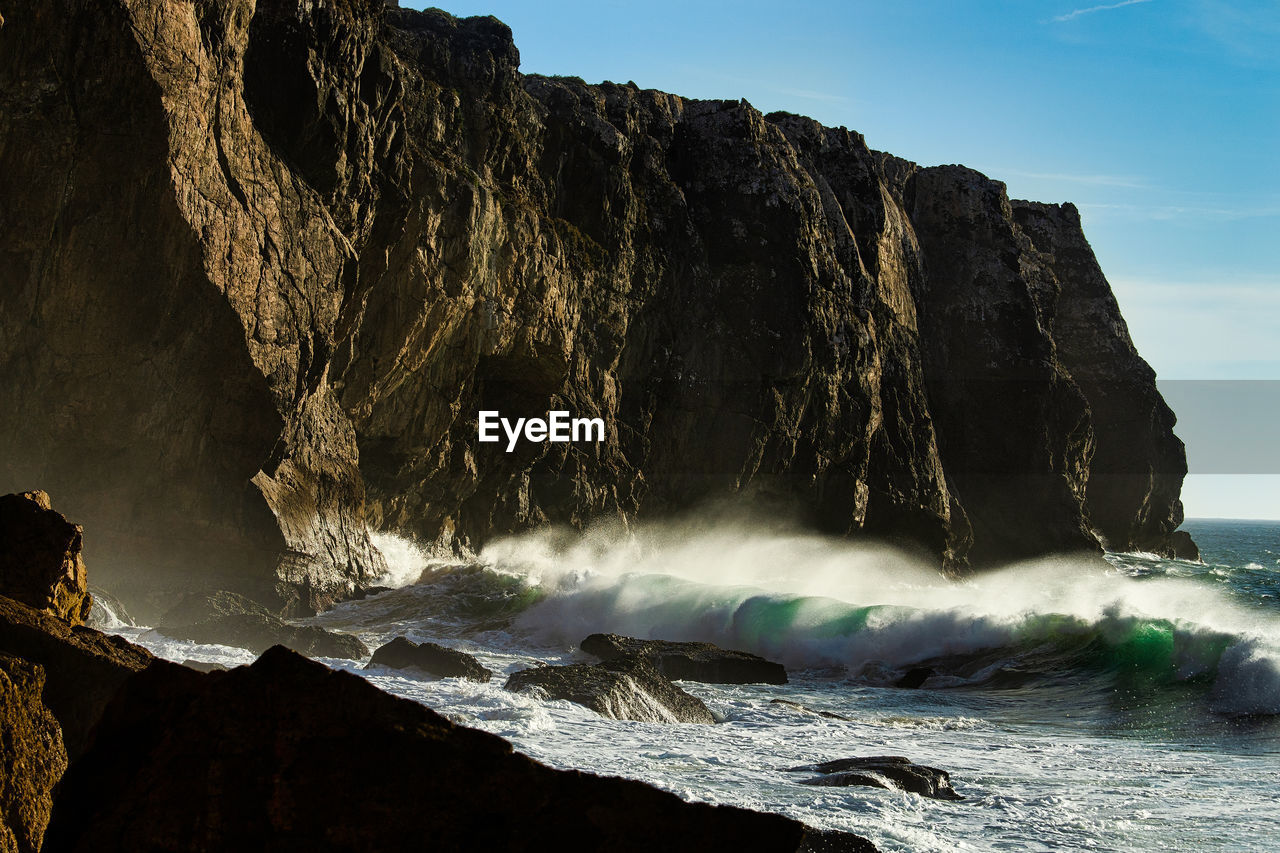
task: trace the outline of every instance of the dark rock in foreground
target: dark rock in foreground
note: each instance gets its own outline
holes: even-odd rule
[[[801,781],[801,784],[817,786],[866,786],[905,791],[936,799],[957,800],[964,799],[953,789],[948,772],[939,769],[918,765],[903,757],[895,756],[873,756],[848,758],[791,768],[788,772],[812,771],[825,775]]]
[[[669,679],[733,684],[754,683],[785,684],[787,680],[786,670],[782,665],[745,652],[722,649],[710,643],[696,642],[678,642],[630,638],[615,634],[593,634],[581,642],[581,649],[606,661],[625,656],[641,656],[651,661],[656,668]]]
[[[347,659],[359,659],[369,654],[367,646],[354,635],[328,631],[317,626],[301,626],[290,624],[260,604],[232,591],[191,593],[164,616],[158,630],[167,636],[203,643],[214,643],[247,649],[259,654],[274,645],[283,645],[305,655]]]
[[[148,666],[155,660],[149,652],[118,637],[107,635],[83,626],[72,627],[62,620],[5,597],[0,597],[0,651],[42,665],[47,678],[42,699],[60,724],[67,753],[73,762],[86,744],[90,731],[121,683],[131,674]]]
[[[493,673],[481,664],[471,655],[430,642],[416,644],[402,637],[397,637],[375,651],[366,669],[379,666],[395,669],[416,669],[440,677],[458,677],[487,684]]]
[[[82,553],[82,529],[51,508],[50,496],[41,490],[0,496],[0,594],[59,617],[74,625],[84,624],[92,605]]]
[[[857,837],[814,831],[784,816],[687,802],[638,782],[553,770],[517,753],[499,737],[455,725],[419,704],[387,695],[355,675],[331,670],[277,646],[248,667],[206,675],[170,665],[156,666],[130,679],[105,714],[90,750],[64,775],[46,840],[47,850],[111,852],[145,850],[273,850],[594,851],[873,851],[873,845]]]
[[[568,700],[585,706],[606,717],[644,722],[677,723],[715,723],[714,718],[703,702],[675,686],[646,659],[635,657],[613,659],[597,665],[580,664],[538,667],[513,673],[506,682],[506,689],[516,691],[540,688],[549,698]]]
[[[41,698],[45,680],[44,668],[21,659],[0,653],[0,850],[9,853],[37,853],[40,849],[52,806],[53,789],[67,767],[67,758],[60,730],[54,717],[44,705]]]

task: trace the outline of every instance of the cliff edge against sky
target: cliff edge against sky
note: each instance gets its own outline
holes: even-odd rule
[[[926,168],[869,149],[860,135],[787,114],[762,115],[743,101],[694,101],[633,86],[521,75],[510,30],[498,21],[384,7],[381,0],[0,0],[0,445],[0,492],[42,487],[95,532],[91,556],[99,580],[114,588],[189,585],[194,577],[310,611],[346,596],[384,569],[369,530],[396,529],[458,550],[546,522],[580,525],[600,516],[651,517],[738,493],[795,510],[806,523],[838,535],[867,535],[920,547],[950,569],[1099,546],[1194,554],[1179,526],[1185,455],[1150,369],[1137,353],[1072,207],[1010,201],[1002,184],[961,166]],[[605,443],[478,445],[477,412],[541,415],[554,408],[606,421]]]

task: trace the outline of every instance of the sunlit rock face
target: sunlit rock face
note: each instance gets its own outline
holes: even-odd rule
[[[1132,547],[1169,552],[1185,459],[1149,370],[1136,354],[1072,208],[1010,202],[1001,184],[958,166],[926,169],[869,149],[858,134],[735,102],[700,102],[628,86],[521,75],[511,32],[494,18],[459,19],[375,2],[56,0],[8,6],[0,40],[0,275],[0,489],[43,487],[94,534],[87,551],[100,581],[141,599],[180,587],[232,588],[297,612],[321,608],[371,583],[386,568],[368,532],[392,527],[458,552],[528,526],[663,514],[731,496],[762,502],[834,535],[873,536],[924,550],[952,570],[1053,551]],[[536,417],[556,409],[606,422],[603,442],[478,444],[479,411]]]

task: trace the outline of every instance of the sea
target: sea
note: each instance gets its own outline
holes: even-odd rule
[[[717,520],[630,527],[604,525],[582,533],[549,529],[498,541],[468,562],[433,559],[408,540],[382,534],[377,541],[392,566],[388,591],[335,608],[307,622],[360,635],[371,649],[397,636],[464,649],[499,674],[487,685],[364,666],[368,661],[321,660],[465,724],[495,733],[547,765],[639,779],[691,800],[783,813],[812,825],[859,833],[886,851],[1249,851],[1280,850],[1280,522],[1191,519],[1184,524],[1201,548],[1202,563],[1138,553],[1048,558],[1009,566],[960,581],[943,579],[928,563],[894,549],[810,535],[779,524]],[[790,672],[787,685],[680,684],[712,709],[716,725],[642,723],[607,719],[575,704],[505,691],[505,675],[534,665],[593,661],[577,648],[583,637],[602,630],[646,638],[708,641],[782,661]],[[889,789],[808,787],[794,767],[834,758],[895,754],[949,772],[961,801],[940,801]],[[168,659],[242,665],[255,657],[245,650],[179,641],[106,613],[101,620],[112,630]]]

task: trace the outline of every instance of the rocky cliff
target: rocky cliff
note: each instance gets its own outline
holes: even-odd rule
[[[1181,519],[1182,446],[1070,207],[1010,202],[1002,184],[960,167],[923,168],[869,149],[859,134],[733,102],[699,102],[632,86],[520,75],[511,31],[497,20],[384,7],[381,0],[54,0],[0,6],[0,442],[0,492],[40,485],[97,532],[90,556],[105,585],[229,585],[302,611],[326,606],[383,570],[368,531],[395,528],[458,551],[530,525],[661,514],[735,494],[789,508],[828,532],[913,543],[953,570],[1052,551],[1113,547],[1194,548],[1170,535]],[[477,444],[477,412],[492,409],[515,418],[560,409],[606,421],[604,443]]]

